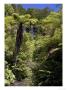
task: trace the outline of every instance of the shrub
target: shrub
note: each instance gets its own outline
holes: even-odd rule
[[[9,85],[13,83],[14,83],[15,79],[15,75],[13,74],[12,70],[11,70],[8,68],[6,68],[5,71],[5,85]]]

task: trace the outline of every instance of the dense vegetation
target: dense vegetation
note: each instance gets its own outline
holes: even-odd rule
[[[15,85],[15,82],[20,81],[18,82],[22,82],[22,87],[23,85],[36,86],[61,86],[62,84],[62,7],[60,6],[59,10],[56,12],[52,10],[48,9],[50,8],[38,9],[30,8],[26,10],[21,6],[23,5],[16,4],[18,5],[11,4],[13,5],[7,4],[5,6],[5,85]]]

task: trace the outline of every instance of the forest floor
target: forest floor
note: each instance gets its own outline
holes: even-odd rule
[[[33,72],[32,74],[32,67],[33,69],[36,65],[36,63],[31,60],[28,60],[25,62],[26,66],[27,77],[21,81],[17,81],[17,79],[14,83],[13,86],[33,86],[32,77]]]

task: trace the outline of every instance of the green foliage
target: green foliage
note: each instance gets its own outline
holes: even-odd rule
[[[57,12],[51,12],[50,15],[47,15],[49,16],[44,19],[43,20],[43,24],[52,24],[56,26],[58,26],[60,23],[61,18],[61,14]]]
[[[24,53],[23,51],[19,53],[18,58],[18,59],[25,60],[27,59],[27,57],[26,53]]]
[[[14,10],[11,4],[6,4],[5,7],[5,15],[8,16],[13,14],[14,12]]]
[[[5,30],[11,31],[15,26],[16,25],[16,21],[14,20],[13,16],[8,16],[6,17],[5,18]]]
[[[31,18],[30,14],[24,14],[26,15],[21,15],[20,17],[20,21],[23,23],[29,22],[30,16]]]
[[[34,18],[42,19],[43,18],[49,15],[50,11],[49,8],[45,8],[41,10],[40,9],[30,8],[27,10],[27,14],[28,13]],[[34,14],[33,15],[33,13],[34,13]]]
[[[42,52],[43,52],[42,48],[39,55],[38,53],[38,59],[39,61],[38,61],[39,65],[39,66],[36,67],[38,68],[34,68],[33,71],[34,74],[33,75],[34,85],[39,86],[61,86],[62,84],[62,51],[61,47],[59,48],[59,47],[52,50],[51,51],[51,52],[46,59],[44,57]],[[40,59],[42,59],[41,61],[40,64],[39,62],[40,60]],[[37,55],[36,52],[35,54]]]
[[[8,4],[6,5],[5,6],[5,62],[6,60],[5,67],[5,85],[10,85],[15,82],[13,81],[16,80],[21,81],[25,80],[28,80],[28,78],[30,83],[31,81],[31,85],[40,86],[61,86],[62,84],[62,45],[62,27],[61,29],[62,21],[62,15],[61,11],[55,12],[51,10],[48,9],[50,8],[41,9],[43,10],[38,9],[34,9],[34,8],[26,10],[21,6],[22,5],[17,4],[17,7],[13,5]],[[23,32],[22,33],[23,37],[22,40],[22,44],[20,46],[19,51],[20,52],[16,53],[16,56],[14,60],[16,59],[16,61],[15,65],[12,64],[13,58],[13,53],[16,47],[16,43],[17,31],[19,27],[19,23],[22,23],[22,28]],[[20,39],[19,37],[18,41]]]
[[[5,85],[9,85],[13,83],[14,83],[15,79],[15,75],[13,74],[12,70],[8,69],[10,68],[8,66],[5,70]]]
[[[41,23],[43,26],[42,27],[45,31],[45,33],[50,35],[53,36],[55,29],[60,27],[61,29],[61,20],[62,18],[60,13],[58,12],[52,12],[44,19],[42,19]]]
[[[15,20],[18,21],[20,20],[19,14],[15,13],[12,14]]]
[[[26,77],[27,77],[25,65],[24,66],[23,62],[21,58],[19,59],[18,57],[18,59],[17,63],[18,61],[17,65],[12,67],[12,70],[16,78],[16,80],[20,81]]]
[[[41,36],[36,39],[37,40],[35,44],[36,48],[34,52],[33,57],[35,59],[33,59],[37,64],[38,65],[34,68],[33,68],[32,72],[33,70],[33,82],[35,86],[61,86],[62,84],[62,49],[61,45],[62,41],[62,34],[61,29],[59,29],[57,28],[54,33],[53,37],[47,36]]]
[[[21,4],[16,4],[17,7],[15,12],[19,14],[19,15],[23,15],[26,14],[26,10],[23,8]]]
[[[37,24],[38,20],[39,19],[33,18],[31,19],[30,20],[31,24]]]
[[[31,33],[26,33],[25,31],[24,36],[22,47],[23,45],[22,50],[23,51],[24,51],[26,58],[27,59],[32,58],[34,49],[35,49],[34,42],[35,44],[35,40],[33,40],[30,34]]]

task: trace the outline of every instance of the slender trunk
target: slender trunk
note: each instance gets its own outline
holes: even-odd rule
[[[17,31],[16,39],[15,48],[13,52],[13,65],[16,65],[17,59],[16,59],[18,52],[19,54],[20,47],[22,43],[23,35],[23,26],[21,22],[19,25],[19,27]]]

